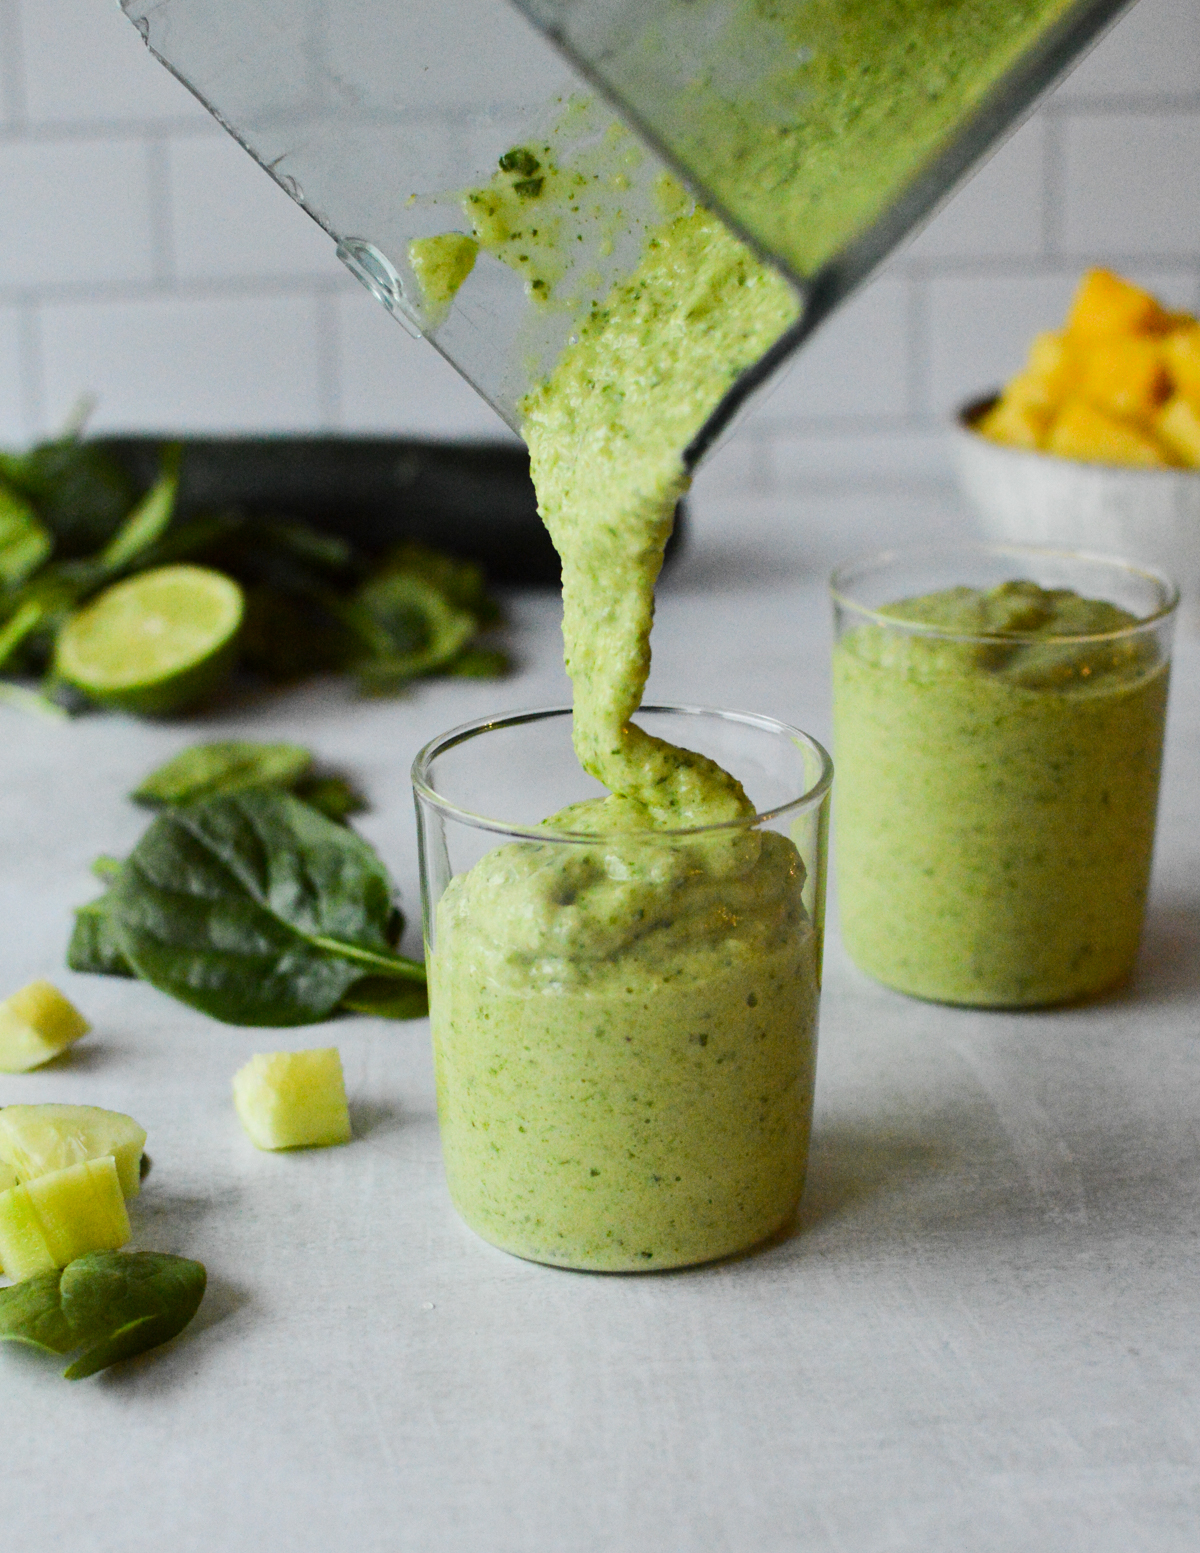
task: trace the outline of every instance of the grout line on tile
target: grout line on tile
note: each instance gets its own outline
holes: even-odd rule
[[[929,411],[928,394],[930,375],[930,338],[928,314],[928,287],[920,277],[914,276],[908,280],[906,331],[907,376],[905,388],[905,401],[909,420],[921,421],[927,418]]]
[[[19,326],[19,353],[20,387],[25,437],[32,442],[42,435],[44,427],[45,394],[42,345],[40,319],[36,307],[31,304],[21,308]]]
[[[927,283],[942,280],[1054,279],[1066,273],[1073,274],[1081,256],[1086,259],[1090,256],[1111,266],[1152,267],[1162,270],[1191,273],[1196,259],[1193,253],[1131,254],[1105,248],[1101,256],[1100,250],[1060,251],[1033,258],[1001,257],[957,257],[916,260],[897,265],[893,273],[897,276]]]
[[[1200,111],[1200,93],[1173,94],[1132,93],[1128,94],[1102,94],[1095,97],[1064,98],[1052,97],[1041,110],[1048,118],[1060,119],[1092,116],[1098,117],[1153,116],[1169,117],[1190,115]]]
[[[159,284],[172,284],[176,277],[174,226],[170,169],[170,145],[164,138],[151,138],[146,145],[147,175],[153,274]]]
[[[324,425],[332,430],[342,425],[342,406],[338,318],[333,289],[321,288],[314,293],[314,300],[317,364],[317,390],[319,411]]]
[[[0,0],[0,86],[5,108],[3,124],[0,128],[0,138],[12,135],[24,136],[27,113],[27,96],[25,88],[24,45],[18,0]]]
[[[221,133],[221,127],[214,121],[211,126],[188,119],[149,116],[124,120],[70,121],[37,123],[25,122],[18,126],[0,126],[0,146],[21,143],[36,145],[52,145],[66,142],[103,143],[114,141],[139,141],[149,136],[198,137],[213,138]],[[5,37],[0,30],[0,42]]]
[[[1065,198],[1063,138],[1061,120],[1053,116],[1048,116],[1045,123],[1045,135],[1042,160],[1042,251],[1045,258],[1052,258],[1058,253],[1062,230],[1062,212]]]
[[[53,283],[34,288],[27,286],[0,286],[0,305],[17,305],[30,298],[45,306],[72,305],[99,306],[146,302],[197,302],[231,300],[257,300],[311,296],[314,286],[337,295],[346,290],[336,273],[328,277],[305,272],[292,275],[235,277],[208,279],[96,282],[85,288],[78,282]]]

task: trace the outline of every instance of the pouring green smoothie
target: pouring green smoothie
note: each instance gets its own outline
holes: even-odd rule
[[[599,836],[595,845],[524,842],[499,848],[449,884],[438,905],[429,968],[443,1146],[451,1192],[466,1220],[494,1242],[532,1258],[600,1269],[682,1265],[750,1246],[788,1222],[802,1189],[814,1080],[820,924],[804,907],[804,866],[790,839],[754,828],[754,807],[737,780],[711,760],[648,735],[633,721],[647,681],[654,587],[676,504],[688,484],[687,451],[733,385],[797,324],[802,302],[790,285],[669,177],[661,181],[662,220],[647,232],[639,265],[600,302],[579,310],[572,242],[584,243],[585,194],[603,179],[594,144],[572,153],[568,128],[587,114],[567,105],[568,133],[504,152],[490,184],[460,196],[471,231],[415,240],[408,254],[433,319],[444,317],[482,249],[517,272],[538,308],[571,311],[575,330],[555,366],[521,405],[540,511],[562,559],[566,665],[574,686],[574,741],[580,764],[611,793],[551,817],[546,831]],[[873,194],[913,173],[1061,0],[948,0],[919,62],[896,29],[913,33],[913,5],[841,2],[812,8],[817,46],[781,52],[791,128],[720,114],[725,175],[749,179],[759,210],[794,227],[783,247],[808,270],[870,212]],[[880,107],[889,99],[913,125],[906,142]],[[850,26],[857,76],[837,65]]]
[[[613,1270],[665,1267],[701,1261],[752,1245],[788,1222],[802,1192],[815,1071],[819,934],[802,898],[806,870],[791,839],[753,826],[755,808],[736,779],[711,760],[648,735],[633,722],[647,678],[654,586],[684,476],[681,449],[737,373],[757,358],[797,310],[793,292],[706,212],[688,211],[662,227],[634,278],[613,295],[527,405],[526,428],[543,515],[563,559],[565,660],[575,688],[574,742],[581,764],[611,791],[551,817],[547,832],[601,837],[594,845],[526,842],[500,847],[450,884],[438,906],[429,978],[443,1148],[452,1196],[466,1220],[495,1243],[537,1260]]]

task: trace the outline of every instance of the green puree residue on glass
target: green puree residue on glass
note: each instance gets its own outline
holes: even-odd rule
[[[802,275],[811,275],[882,214],[1032,43],[1071,8],[1076,0],[804,0],[699,0],[686,5],[655,9],[643,35],[612,66],[617,84],[625,87],[654,128],[748,231]],[[681,73],[677,61],[696,51],[696,69]],[[687,78],[675,92],[660,87]]]
[[[1137,621],[1114,604],[1014,581],[985,592],[963,587],[890,605],[877,613],[898,624],[865,624],[845,634],[834,652],[834,740],[838,765],[837,844],[843,935],[855,963],[888,984],[923,997],[964,1004],[1038,1005],[1091,995],[1125,979],[1136,955],[1152,852],[1168,670],[1146,633],[1119,634]],[[936,628],[941,636],[905,631],[905,623]]]

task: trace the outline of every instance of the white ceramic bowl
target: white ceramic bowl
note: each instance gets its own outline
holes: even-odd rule
[[[954,427],[959,487],[978,515],[984,536],[994,540],[1058,546],[1147,562],[1168,574],[1181,590],[1181,612],[1193,629],[1200,627],[1200,470],[1144,469],[1082,462],[999,445],[972,429],[979,416],[994,402],[995,395],[964,406]]]

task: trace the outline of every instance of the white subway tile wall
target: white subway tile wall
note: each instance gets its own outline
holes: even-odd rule
[[[253,287],[240,295],[150,295],[113,300],[48,302],[40,308],[43,427],[61,426],[84,395],[96,396],[94,427],[219,432],[241,429],[315,431],[332,423],[333,411],[327,378],[327,297],[300,289],[288,294]]]
[[[15,445],[56,430],[85,396],[94,396],[93,429],[168,431],[348,430],[473,439],[511,434],[430,346],[411,340],[342,270],[329,240],[221,131],[178,82],[151,58],[113,0],[0,0],[0,441]],[[926,486],[947,479],[946,423],[958,403],[992,387],[1018,365],[1031,332],[1056,322],[1083,266],[1107,262],[1152,286],[1175,306],[1200,306],[1200,0],[1140,0],[1097,49],[879,278],[832,320],[726,438],[702,473],[703,490],[716,495],[741,491],[769,504],[800,488],[843,485]]]

